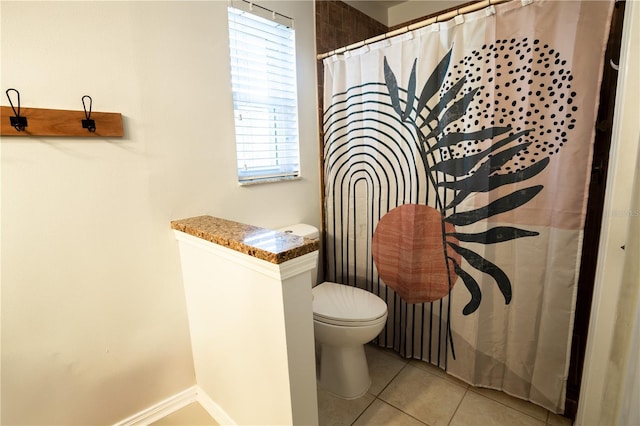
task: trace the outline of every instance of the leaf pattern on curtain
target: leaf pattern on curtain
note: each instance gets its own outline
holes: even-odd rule
[[[459,240],[469,241],[467,234],[456,230],[455,226],[464,226],[517,208],[527,203],[543,189],[542,184],[516,190],[480,208],[458,212],[455,207],[475,192],[488,192],[501,186],[526,181],[544,170],[549,162],[549,157],[534,158],[540,153],[546,153],[545,145],[558,151],[567,140],[564,131],[561,138],[555,135],[557,144],[550,143],[530,110],[504,127],[495,125],[478,129],[463,126],[474,114],[469,107],[483,87],[472,83],[479,79],[469,72],[447,87],[443,87],[450,66],[451,48],[427,79],[419,98],[416,97],[416,59],[411,70],[403,108],[397,78],[384,57],[384,78],[391,104],[401,122],[409,124],[415,131],[419,144],[418,149],[428,178],[433,186],[453,190],[454,199],[447,204],[439,192],[435,192],[435,204],[443,222],[432,227],[433,231],[419,237],[436,240],[442,250],[428,250],[406,262],[403,254],[410,250],[397,251],[389,257],[395,247],[412,238],[405,235],[407,226],[412,235],[414,215],[408,221],[396,220],[393,224],[383,216],[373,236],[373,257],[381,278],[405,300],[410,303],[431,302],[445,296],[449,292],[425,292],[422,286],[445,288],[445,283],[432,282],[431,277],[445,277],[447,287],[451,290],[459,274],[468,289],[472,300],[462,310],[466,316],[478,310],[481,298],[481,291],[476,281],[462,269],[460,260],[450,256],[449,248],[460,255],[474,268],[493,277],[507,304],[512,300],[511,280],[498,266],[472,251],[459,245]],[[560,58],[560,54],[546,46],[541,53],[536,39],[530,46],[527,39],[520,41],[498,40],[494,45],[486,46],[463,60],[463,64],[475,61],[483,61],[485,56],[503,51],[504,60],[508,60],[512,53],[522,61],[528,53],[536,52],[541,69],[549,69],[552,58],[554,65],[564,66],[567,62]],[[563,68],[541,71],[524,65],[506,72],[515,76],[504,85],[517,84],[531,74],[526,85],[535,84],[532,77],[558,76],[549,87],[546,80],[540,84],[539,101],[545,101],[541,91],[547,88],[548,96],[556,96],[553,90],[570,89],[571,74]],[[511,227],[491,228],[483,234],[475,234],[474,243],[493,244],[518,238],[535,236],[539,233]],[[513,116],[514,109],[521,113],[526,109],[519,104],[532,103],[533,89],[507,106],[508,95],[494,105],[480,101],[486,108],[475,114],[488,118],[494,108]],[[467,147],[485,141],[492,141],[490,145],[481,151]],[[446,274],[441,273],[444,268],[432,261],[433,256],[445,259]],[[572,117],[569,111],[560,121],[561,125]],[[411,281],[416,269],[420,269],[418,281]],[[566,102],[571,105],[575,92],[570,92]],[[457,236],[457,241],[447,241],[447,236]],[[386,215],[399,215],[399,210],[393,210]],[[527,63],[532,64],[535,58],[532,54]],[[527,155],[533,164],[526,166]],[[453,228],[447,232],[443,231],[447,225]],[[511,68],[514,64],[510,61],[506,64]],[[558,95],[562,98],[567,94],[562,92]],[[498,79],[503,73],[496,71]],[[425,209],[434,209],[428,206],[421,206]],[[397,268],[389,267],[392,262]]]

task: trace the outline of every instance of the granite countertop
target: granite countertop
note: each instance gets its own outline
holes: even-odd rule
[[[210,216],[199,216],[191,218],[172,221],[171,228],[248,255],[275,264],[279,264],[315,251],[320,247],[318,241],[290,234]]]

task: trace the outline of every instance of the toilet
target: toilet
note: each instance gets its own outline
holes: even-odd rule
[[[383,330],[387,317],[387,307],[385,302],[374,294],[359,288],[331,282],[324,282],[312,288],[313,321],[315,338],[318,349],[317,354],[320,360],[318,380],[319,387],[336,396],[346,399],[355,399],[364,395],[370,387],[371,381],[364,349],[364,345],[374,339]],[[319,235],[318,229],[310,225],[298,224],[280,229],[280,231],[308,238],[317,239]],[[317,266],[313,272],[313,283],[316,283]]]

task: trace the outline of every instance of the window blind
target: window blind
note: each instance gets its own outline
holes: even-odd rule
[[[248,182],[269,179],[296,177],[299,173],[299,140],[298,135],[295,34],[293,29],[281,24],[229,6],[228,12],[230,43],[231,73],[235,124],[238,176],[239,182]]]

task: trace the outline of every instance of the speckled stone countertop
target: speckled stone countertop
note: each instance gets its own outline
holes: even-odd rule
[[[309,253],[318,250],[319,244],[317,240],[313,240],[294,235],[210,216],[200,216],[191,218],[172,221],[171,228],[248,255],[257,258],[276,264],[282,263]]]

